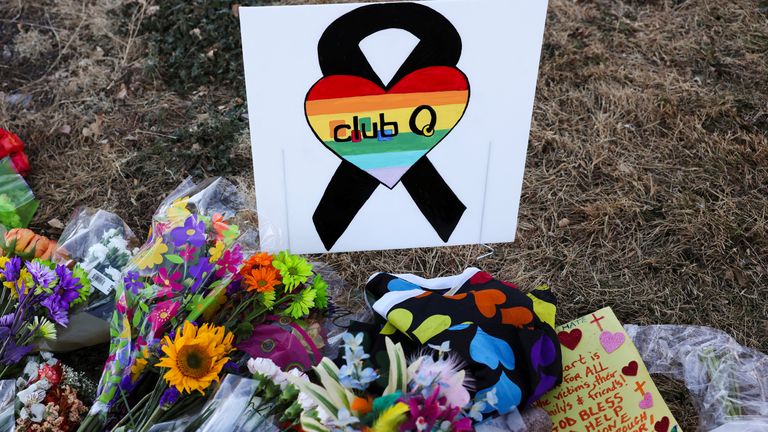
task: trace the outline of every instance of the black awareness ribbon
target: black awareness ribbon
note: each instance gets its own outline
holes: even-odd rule
[[[462,44],[458,31],[444,16],[429,7],[415,3],[383,3],[360,7],[338,18],[325,30],[318,44],[318,58],[324,77],[335,75],[350,75],[366,78],[387,91],[402,78],[415,71],[430,66],[456,67],[461,54]],[[327,187],[313,215],[313,221],[326,250],[330,250],[380,184],[379,180],[343,158]],[[402,176],[400,181],[419,209],[443,241],[447,242],[467,208],[447,184],[425,154]],[[406,30],[421,40],[387,85],[382,82],[367,60],[359,45],[364,38],[379,31],[394,28]]]

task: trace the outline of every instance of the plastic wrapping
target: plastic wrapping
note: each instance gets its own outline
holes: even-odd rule
[[[123,270],[124,280],[117,286],[115,295],[117,306],[110,322],[111,343],[109,356],[100,382],[97,400],[91,410],[91,415],[103,414],[122,392],[128,392],[139,383],[151,352],[158,352],[161,339],[169,330],[186,319],[193,321],[199,317],[221,297],[237,272],[236,264],[242,259],[241,246],[235,241],[239,236],[239,228],[232,222],[243,202],[235,186],[222,178],[213,178],[197,184],[187,179],[161,203],[154,215],[150,233],[146,242]]]
[[[665,325],[649,326],[626,325],[625,329],[632,339],[647,366],[650,373],[664,375],[684,381],[699,411],[699,431],[735,432],[768,431],[768,356],[755,350],[742,346],[726,333],[710,327]]]
[[[15,380],[0,380],[0,432],[13,432],[15,424],[14,410],[15,388]]]
[[[92,286],[98,291],[92,294],[90,304],[94,305],[103,303],[102,299],[112,299],[111,293],[120,280],[122,268],[127,265],[134,252],[139,245],[139,240],[132,231],[119,216],[103,210],[85,207],[76,209],[60,237],[57,249],[54,253],[54,261],[62,263],[74,262],[80,264],[89,274]]]
[[[7,230],[14,228],[26,227],[29,223],[37,210],[39,203],[23,177],[16,172],[10,159],[6,157],[0,160],[0,224]]]
[[[194,421],[190,424],[198,432],[214,432],[226,430],[234,432],[261,431],[266,432],[279,431],[272,421],[259,414],[253,409],[254,405],[258,405],[259,399],[253,400],[253,396],[257,389],[259,381],[233,375],[227,375],[223,380],[218,390],[202,410],[198,421],[205,420],[198,426]]]
[[[92,288],[87,304],[71,317],[69,325],[65,328],[59,328],[57,339],[41,344],[41,349],[54,352],[65,352],[106,342],[109,340],[108,321],[114,310],[114,288],[120,280],[121,271],[131,258],[139,243],[137,237],[118,215],[102,210],[85,207],[76,209],[64,230],[52,258],[56,262],[70,266],[78,264],[87,272]]]

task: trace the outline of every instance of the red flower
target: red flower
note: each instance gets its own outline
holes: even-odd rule
[[[40,369],[38,373],[40,378],[45,378],[52,386],[56,386],[61,382],[63,371],[61,364],[57,362],[54,366],[48,364],[44,364]]]
[[[21,175],[24,176],[28,175],[31,169],[28,159],[25,153],[21,152],[17,152],[10,155],[10,158],[16,172]]]
[[[18,152],[23,152],[24,148],[24,145],[20,138],[15,134],[11,132],[4,129],[0,128],[0,157],[4,157],[10,154]]]
[[[24,153],[24,144],[20,138],[15,134],[4,129],[0,128],[0,158],[2,158],[10,156],[12,164],[18,173],[24,176],[28,174],[30,170],[30,166],[27,157]]]

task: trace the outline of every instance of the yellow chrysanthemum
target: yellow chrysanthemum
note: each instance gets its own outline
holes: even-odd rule
[[[5,268],[6,264],[11,260],[8,257],[4,256],[0,256],[0,270],[5,270]]]
[[[14,282],[3,282],[3,285],[11,291],[11,297],[15,299],[18,298],[18,293],[17,288],[23,284],[26,293],[34,286],[34,282],[31,275],[26,268],[22,268],[19,274],[18,280]]]
[[[162,242],[162,238],[157,238],[152,246],[136,255],[134,262],[136,266],[140,269],[154,268],[155,267],[163,262],[163,254],[168,253],[168,246]]]
[[[199,327],[189,322],[185,322],[183,326],[176,334],[173,340],[166,335],[163,342],[162,350],[165,354],[157,365],[169,369],[163,376],[167,382],[181,392],[189,392],[198,391],[202,393],[214,381],[219,381],[219,374],[224,365],[230,360],[227,354],[232,351],[233,334],[229,333],[222,327],[205,324]]]

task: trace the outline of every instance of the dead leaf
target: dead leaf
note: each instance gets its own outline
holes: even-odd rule
[[[127,87],[125,83],[121,83],[120,88],[116,96],[114,97],[118,100],[122,100],[126,99],[127,95]]]
[[[59,229],[64,229],[65,226],[64,225],[59,219],[55,218],[48,221],[49,226]]]

